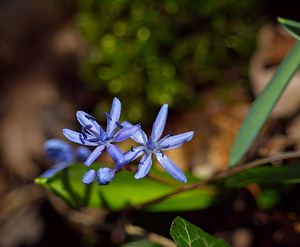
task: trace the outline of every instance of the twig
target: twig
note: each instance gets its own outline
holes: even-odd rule
[[[145,236],[149,241],[153,243],[158,244],[164,247],[175,247],[175,243],[169,239],[165,237],[152,232],[149,232],[142,228],[138,226],[130,225],[126,225],[125,228],[126,233],[129,235],[138,235]]]
[[[146,207],[160,202],[168,198],[178,194],[186,191],[200,188],[205,186],[212,182],[222,179],[226,177],[231,176],[240,172],[262,165],[273,162],[300,157],[300,151],[291,151],[293,152],[288,152],[284,153],[274,156],[260,159],[252,161],[243,165],[237,166],[215,174],[214,176],[208,179],[196,182],[191,184],[185,185],[161,196],[138,205],[130,207],[126,210],[135,209],[142,209]]]

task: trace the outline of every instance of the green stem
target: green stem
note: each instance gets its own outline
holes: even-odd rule
[[[148,201],[139,205],[128,208],[127,210],[133,209],[137,209],[139,210],[149,206],[160,202],[173,196],[181,193],[187,191],[200,188],[208,185],[211,183],[227,177],[230,176],[234,175],[238,173],[255,167],[273,162],[278,161],[300,157],[300,151],[295,151],[291,152],[288,152],[274,156],[266,158],[259,159],[245,164],[243,165],[232,168],[227,169],[226,171],[220,172],[216,174],[212,177],[208,179],[200,181],[180,187],[166,194],[154,199]]]

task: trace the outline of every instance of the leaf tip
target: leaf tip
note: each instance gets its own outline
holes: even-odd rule
[[[34,183],[38,185],[45,185],[47,181],[47,179],[45,178],[38,177],[34,179]]]
[[[284,24],[286,21],[287,20],[281,17],[277,17],[277,21],[281,24]]]
[[[229,159],[228,166],[231,167],[235,166],[237,162],[236,157],[235,159],[234,155],[230,155],[233,156]]]

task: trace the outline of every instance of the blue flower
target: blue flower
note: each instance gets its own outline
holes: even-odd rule
[[[85,173],[82,179],[82,182],[86,184],[90,184],[94,182],[96,180],[99,185],[106,185],[110,183],[114,177],[116,170],[117,169],[113,169],[105,167],[101,167],[98,171],[96,171],[93,169],[91,169]]]
[[[90,155],[91,151],[85,147],[79,147],[75,149],[70,145],[64,141],[57,139],[50,139],[44,143],[44,147],[46,154],[48,158],[49,159],[55,163],[56,164],[39,176],[45,178],[50,177],[57,173],[58,171],[62,170],[66,167],[77,161],[83,162],[86,158]]]
[[[161,139],[160,138],[164,130],[166,122],[168,111],[168,105],[164,104],[161,108],[153,125],[151,135],[148,139],[145,133],[142,129],[139,129],[131,138],[135,141],[140,144],[140,146],[135,147],[130,150],[124,154],[125,158],[125,161],[123,165],[128,163],[143,155],[139,163],[138,169],[135,175],[136,179],[142,178],[148,174],[152,165],[152,156],[154,155],[163,168],[172,176],[176,179],[182,182],[186,182],[186,178],[183,172],[175,165],[173,161],[166,156],[163,151],[176,148],[180,146],[184,143],[191,140],[193,137],[194,132],[191,131],[176,135],[172,135],[170,134]],[[123,125],[127,127],[134,126],[126,121]],[[121,169],[118,166],[117,169]]]
[[[125,140],[131,137],[140,127],[139,125],[130,126],[124,127],[118,122],[120,117],[121,109],[121,102],[117,98],[113,98],[112,106],[110,114],[104,113],[107,119],[107,126],[106,131],[97,123],[94,117],[88,114],[83,111],[77,111],[77,118],[79,122],[82,127],[81,132],[77,132],[69,129],[63,129],[63,133],[65,137],[74,142],[88,146],[97,146],[94,150],[88,157],[84,162],[86,166],[90,166],[101,154],[106,147],[108,153],[117,165],[121,165],[124,161],[124,157],[122,151],[112,142],[120,142]]]

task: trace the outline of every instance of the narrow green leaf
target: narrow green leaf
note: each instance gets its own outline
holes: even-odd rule
[[[137,180],[134,178],[133,174],[127,171],[118,172],[110,185],[100,186],[95,183],[88,186],[81,182],[81,178],[88,168],[81,164],[73,165],[50,178],[37,178],[34,182],[45,187],[60,197],[73,206],[98,207],[106,208],[113,211],[120,210],[126,207],[131,206],[138,205],[142,203],[153,199],[172,191],[182,185],[174,180],[170,179],[169,175],[165,172],[157,172],[162,178],[166,179],[172,183],[165,184],[149,178],[145,178]],[[211,187],[207,187],[202,189],[184,192],[159,203],[148,207],[146,210],[151,211],[180,211],[201,209],[206,208],[214,202],[216,190]],[[192,182],[196,179],[187,174],[188,181]]]
[[[192,224],[180,217],[176,217],[171,226],[170,233],[177,246],[178,247],[229,247],[229,244],[224,241],[225,240],[218,239],[209,234]]]
[[[297,41],[295,45],[281,64],[266,87],[254,102],[252,105],[243,122],[231,151],[229,165],[232,166],[236,165],[248,150],[255,139],[259,132],[287,85],[291,78],[298,68],[300,64],[300,41]]]
[[[282,25],[284,29],[288,32],[294,37],[298,40],[300,40],[300,23],[292,20],[281,18],[279,16],[278,21],[281,25]]]
[[[300,164],[292,164],[294,165],[272,166],[257,167],[239,173],[230,177],[224,178],[225,186],[233,188],[239,188],[255,183],[263,184],[278,183],[300,183]]]

